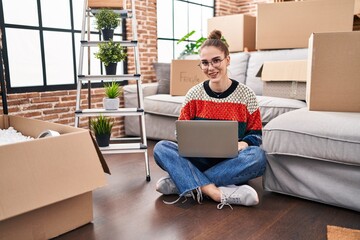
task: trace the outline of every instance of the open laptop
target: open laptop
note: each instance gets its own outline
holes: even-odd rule
[[[238,123],[235,121],[202,120],[178,120],[176,123],[176,132],[179,151],[180,156],[187,157],[197,157],[220,158],[231,158],[237,156],[238,152]]]

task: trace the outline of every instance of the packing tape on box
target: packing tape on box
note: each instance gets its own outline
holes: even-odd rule
[[[42,132],[38,135],[37,139],[38,138],[42,138],[56,136],[60,136],[60,133],[56,131],[50,130],[46,130]]]

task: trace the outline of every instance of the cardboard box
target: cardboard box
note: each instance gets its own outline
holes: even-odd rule
[[[333,33],[316,33],[312,34],[309,40],[308,71],[307,82],[307,102],[309,110],[322,111],[356,112],[360,112],[360,40],[360,31],[353,32]]]
[[[221,16],[208,19],[208,35],[212,31],[216,29],[221,31],[224,37],[229,45],[229,52],[250,51],[255,50],[255,45],[256,23],[256,18],[253,16],[240,14],[233,15]]]
[[[206,80],[206,76],[203,72],[198,65],[201,62],[198,60],[172,60],[171,66],[170,89],[170,94],[173,96],[185,96],[189,89],[197,84],[202,82]]]
[[[121,9],[123,8],[122,3],[123,5],[123,1],[121,0],[88,0],[88,7],[91,8],[108,8]]]
[[[60,136],[50,137],[3,145],[0,146],[0,239],[49,239],[88,223],[93,219],[92,206],[92,190],[105,185],[106,181],[103,169],[100,162],[100,157],[88,130],[26,118],[5,115],[0,117],[0,129],[7,129],[10,125],[26,136],[36,137],[42,132],[49,129],[59,132]]]
[[[292,61],[287,61],[265,62],[264,63],[257,74],[257,77],[261,77],[263,81],[263,96],[269,96],[305,100],[306,98],[306,88],[307,66],[307,60],[294,60]]]
[[[359,17],[360,13],[360,0],[355,0],[354,15],[358,15]]]
[[[258,10],[256,32],[256,49],[275,49],[298,48],[307,48],[310,35],[314,32],[339,32],[352,31],[353,27],[354,0],[318,0],[316,1],[302,1],[292,2],[270,3],[258,3]]]

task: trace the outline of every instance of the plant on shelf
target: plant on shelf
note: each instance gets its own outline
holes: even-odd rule
[[[95,15],[96,23],[96,27],[97,29],[102,31],[102,35],[104,40],[108,40],[113,38],[114,30],[114,29],[120,25],[120,15],[114,12],[113,10],[109,9],[100,9]]]
[[[110,82],[112,83],[104,84],[105,93],[105,97],[103,99],[103,104],[105,109],[108,110],[114,110],[118,109],[120,104],[120,100],[119,98],[122,94],[122,87],[116,82]]]
[[[111,123],[110,119],[100,115],[100,116],[94,119],[91,119],[90,124],[91,128],[93,131],[95,135],[95,137],[99,147],[104,147],[109,146],[111,133],[112,127],[113,127],[113,123]]]
[[[98,44],[99,47],[98,52],[94,53],[95,57],[102,61],[105,66],[106,74],[109,75],[115,75],[116,73],[117,63],[122,61],[126,59],[127,54],[125,53],[124,49],[120,44],[120,43],[113,42],[111,38],[108,42],[106,42]]]

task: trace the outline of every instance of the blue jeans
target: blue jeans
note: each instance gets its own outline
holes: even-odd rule
[[[266,162],[265,152],[260,147],[254,146],[250,146],[239,152],[238,156],[234,158],[223,158],[219,159],[215,158],[189,158],[181,157],[178,152],[178,146],[176,143],[169,141],[159,141],[154,148],[154,158],[159,167],[166,171],[174,182],[181,196],[183,196],[187,193],[202,186],[210,184],[214,184],[217,186],[223,186],[237,184],[237,185],[245,183],[251,179],[262,176],[265,170]]]

